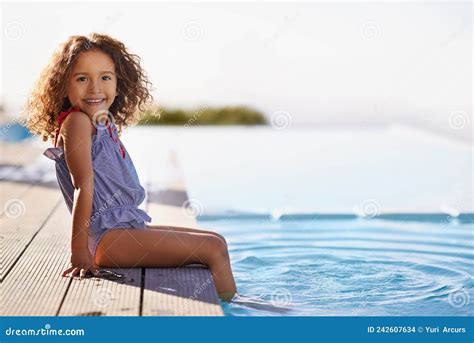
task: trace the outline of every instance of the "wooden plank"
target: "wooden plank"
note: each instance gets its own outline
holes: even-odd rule
[[[143,316],[222,316],[223,312],[218,299],[212,277],[208,269],[202,266],[188,266],[179,268],[146,268],[145,287],[143,297]]]
[[[141,268],[119,269],[121,268],[105,268],[109,270],[125,275],[124,280],[114,281],[96,277],[83,279],[83,280],[74,279],[67,293],[58,315],[61,316],[138,316],[140,308],[141,278]]]
[[[34,186],[29,188],[17,198],[9,198],[10,202],[1,218],[1,230],[0,235],[1,243],[0,280],[3,280],[8,274],[15,262],[25,250],[52,212],[54,207],[58,205],[62,200],[62,195],[58,190],[40,186]]]
[[[50,316],[54,315],[77,316],[111,315],[118,316],[139,314],[140,301],[141,269],[108,269],[128,276],[122,281],[113,281],[99,278],[75,279],[64,278],[60,275],[69,266],[71,232],[69,228],[71,218],[63,201],[28,247],[2,285],[2,315],[21,316],[21,315]]]
[[[57,312],[71,280],[61,277],[61,273],[67,266],[69,262],[70,237],[71,233],[67,225],[70,215],[64,202],[54,210],[54,211],[43,227],[30,243],[2,284],[1,314],[11,316],[54,316]]]
[[[145,268],[145,275],[143,297],[142,316],[222,316],[223,312],[210,271],[205,265],[193,265],[177,268]],[[197,227],[196,218],[183,210],[183,202],[187,200],[186,186],[183,179],[178,180],[176,175],[182,175],[175,154],[170,154],[167,165],[161,167],[174,171],[167,174],[174,176],[169,181],[161,180],[160,184],[164,186],[156,197],[150,197],[154,202],[147,202],[147,211],[156,224],[187,227]]]

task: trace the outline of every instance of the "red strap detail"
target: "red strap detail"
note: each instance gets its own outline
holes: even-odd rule
[[[125,153],[125,151],[121,143],[120,141],[119,143],[119,139],[116,135],[114,138],[114,131],[116,134],[117,130],[114,126],[114,130],[112,131],[111,125],[108,125],[108,121],[106,121],[106,126],[109,133],[109,135],[112,139],[113,141],[119,145],[119,149],[123,158],[125,159],[126,158]]]
[[[119,144],[120,150],[122,154],[122,156],[125,160],[126,155],[125,157],[125,151],[123,146],[120,142]]]
[[[108,121],[106,121],[106,126],[109,133],[109,135],[113,140],[113,134],[111,128],[111,127],[112,126],[108,125]]]
[[[60,130],[61,127],[63,122],[69,114],[73,112],[80,111],[80,108],[76,106],[72,106],[66,111],[61,111],[57,118],[58,124],[59,125],[57,130],[56,131],[54,143],[54,147],[56,147],[59,134]]]

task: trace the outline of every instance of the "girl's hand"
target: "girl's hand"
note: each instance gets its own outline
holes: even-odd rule
[[[97,267],[95,263],[89,250],[85,249],[84,251],[73,253],[71,256],[71,263],[70,267],[63,272],[62,277],[66,276],[70,273],[71,277],[80,276],[80,279],[82,279],[86,276],[87,272],[91,272],[95,276],[97,272]]]

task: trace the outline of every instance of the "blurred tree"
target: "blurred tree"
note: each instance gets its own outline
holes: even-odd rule
[[[230,106],[219,108],[212,108],[204,106],[193,111],[189,110],[160,108],[153,106],[144,111],[141,118],[138,123],[140,125],[225,125],[266,125],[267,121],[264,115],[260,112],[245,106]]]

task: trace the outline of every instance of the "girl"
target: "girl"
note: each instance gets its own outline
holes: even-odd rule
[[[72,36],[55,51],[49,64],[42,73],[27,103],[28,118],[27,125],[31,132],[42,136],[44,141],[54,140],[54,147],[46,150],[44,155],[56,161],[56,175],[67,206],[72,216],[71,263],[62,276],[78,276],[82,279],[88,272],[98,276],[98,267],[172,267],[195,263],[206,264],[210,269],[220,298],[228,302],[236,293],[236,285],[232,273],[226,240],[222,236],[214,232],[181,227],[173,227],[145,224],[152,219],[137,206],[144,200],[145,194],[131,159],[118,136],[122,129],[136,122],[138,110],[143,111],[142,106],[153,99],[147,89],[151,84],[140,64],[140,58],[136,55],[129,53],[124,44],[108,36],[94,33],[88,36]]]

